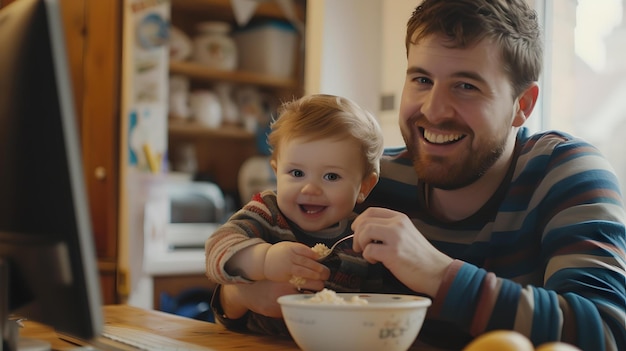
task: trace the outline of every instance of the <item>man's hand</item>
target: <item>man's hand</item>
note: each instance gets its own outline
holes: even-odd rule
[[[435,296],[448,266],[452,263],[453,259],[434,248],[430,243],[417,229],[405,214],[384,208],[370,207],[358,216],[352,225],[355,235],[353,246],[354,250],[362,253],[363,257],[370,263],[382,262],[399,280],[414,291],[427,294],[431,296]]]

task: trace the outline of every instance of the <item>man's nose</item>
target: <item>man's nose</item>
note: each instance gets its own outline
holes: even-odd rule
[[[452,118],[454,115],[454,110],[452,107],[452,98],[449,91],[443,87],[439,87],[435,85],[426,95],[421,108],[422,114],[430,121],[434,124],[438,123],[440,120]]]

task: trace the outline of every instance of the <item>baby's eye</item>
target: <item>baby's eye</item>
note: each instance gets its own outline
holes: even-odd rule
[[[294,177],[302,177],[304,176],[304,172],[300,170],[296,169],[292,170],[288,173],[290,174]]]
[[[339,180],[341,178],[338,174],[334,173],[327,173],[329,174],[325,174],[324,177],[325,180],[334,181]]]

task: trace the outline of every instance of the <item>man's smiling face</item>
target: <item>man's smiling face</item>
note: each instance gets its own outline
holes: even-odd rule
[[[475,46],[463,49],[447,47],[445,38],[432,35],[409,47],[407,73],[400,108],[400,128],[408,149],[412,154],[414,165],[420,178],[433,186],[445,189],[457,189],[471,184],[484,174],[501,156],[510,138],[515,138],[513,123],[516,104],[509,79],[504,70],[497,46],[488,40],[481,41]]]

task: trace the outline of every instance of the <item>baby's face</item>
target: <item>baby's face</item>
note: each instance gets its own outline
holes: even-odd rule
[[[325,139],[313,141],[307,141],[297,138],[283,143],[280,148],[280,152],[276,160],[277,190],[278,205],[283,213],[305,231],[318,231],[332,226],[352,212],[363,183],[363,157],[361,148],[356,140],[348,139],[337,140],[331,139]]]

